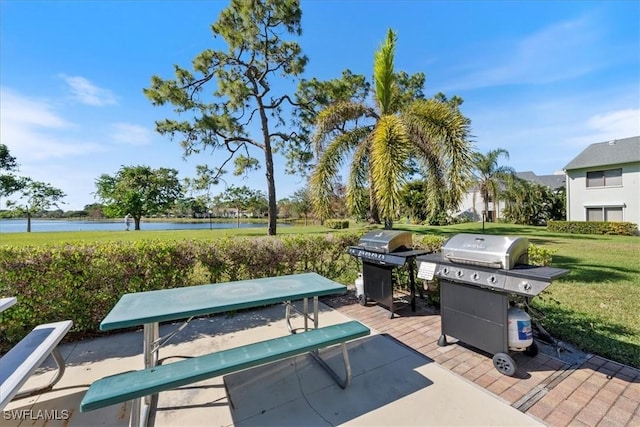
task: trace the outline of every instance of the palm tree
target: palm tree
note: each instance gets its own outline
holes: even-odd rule
[[[319,160],[310,178],[310,189],[315,211],[319,218],[326,219],[331,215],[330,201],[335,178],[344,159],[351,155],[351,167],[347,185],[347,205],[352,212],[361,210],[363,189],[368,187],[371,218],[376,222],[384,220],[385,228],[391,228],[393,219],[397,217],[402,202],[401,191],[410,168],[410,159],[419,159],[425,167],[428,183],[430,211],[455,207],[462,197],[471,168],[468,137],[469,120],[462,115],[456,106],[438,99],[424,99],[419,88],[423,83],[423,74],[418,85],[404,73],[394,73],[394,61],[396,34],[390,29],[384,42],[374,56],[374,107],[362,102],[344,101],[328,106],[317,115],[314,139]]]
[[[489,210],[489,202],[492,200],[496,209],[495,215],[496,219],[498,215],[498,198],[501,185],[511,181],[515,172],[511,167],[498,165],[498,159],[502,154],[509,160],[509,154],[507,150],[500,148],[489,151],[485,156],[481,153],[477,152],[473,154],[475,173],[477,183],[484,205],[484,211],[488,216]]]

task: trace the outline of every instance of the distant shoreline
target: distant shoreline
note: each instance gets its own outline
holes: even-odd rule
[[[195,224],[204,223],[236,223],[238,218],[183,218],[161,217],[142,217],[141,223],[165,222],[174,223],[191,223]],[[102,218],[80,217],[50,218],[51,217],[32,217],[31,221],[77,221],[107,223],[119,223],[125,220],[122,218]],[[240,223],[245,223],[268,224],[267,218],[240,218]],[[304,222],[304,219],[278,219],[278,223],[287,223]],[[27,217],[0,218],[0,221],[26,221]]]

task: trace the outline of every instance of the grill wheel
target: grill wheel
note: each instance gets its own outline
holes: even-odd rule
[[[513,376],[516,370],[516,365],[514,361],[508,354],[504,353],[496,353],[493,357],[493,364],[496,369],[503,374],[509,376]]]

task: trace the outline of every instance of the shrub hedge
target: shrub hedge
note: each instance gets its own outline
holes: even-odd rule
[[[342,283],[353,284],[361,265],[360,261],[346,254],[346,247],[357,243],[362,233],[341,232],[324,235],[298,235],[278,237],[227,237],[211,240],[154,241],[61,244],[52,246],[22,247],[0,246],[0,296],[17,296],[19,303],[0,314],[0,353],[7,351],[38,324],[70,319],[75,323],[67,339],[77,339],[98,334],[98,325],[123,294],[127,293],[300,273],[312,271]],[[445,238],[438,236],[416,236],[413,247],[434,252],[440,249]],[[529,255],[531,264],[548,265],[552,252],[530,244]],[[426,292],[437,305],[439,294],[436,280]]]
[[[215,240],[153,241],[65,244],[37,247],[20,247],[0,246],[0,296],[17,296],[18,303],[1,314],[0,329],[0,353],[6,351],[38,324],[70,319],[75,323],[68,338],[75,339],[96,334],[100,322],[123,294],[160,289],[298,273],[312,271],[342,283],[353,283],[359,268],[359,262],[346,254],[346,247],[357,243],[360,235],[356,233],[337,233],[325,235],[303,235],[279,237],[225,238]]]
[[[632,236],[638,234],[638,228],[635,223],[627,222],[586,221],[549,221],[547,224],[547,230],[554,232],[569,233],[576,234],[621,235]]]
[[[326,227],[333,229],[345,229],[349,228],[349,221],[347,220],[341,220],[335,219],[337,220],[326,220],[325,223]]]

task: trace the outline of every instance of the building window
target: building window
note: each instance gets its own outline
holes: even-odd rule
[[[595,187],[618,186],[622,186],[622,168],[617,169],[613,169],[600,171],[593,171],[587,172],[587,187]]]
[[[592,208],[586,208],[586,221],[600,221],[619,222],[623,221],[623,207],[596,207]]]
[[[604,209],[605,219],[605,221],[620,222],[624,221],[623,220],[623,212],[622,207],[610,207]]]
[[[587,212],[586,219],[588,221],[602,221],[604,220],[603,209],[601,208],[587,208]]]

